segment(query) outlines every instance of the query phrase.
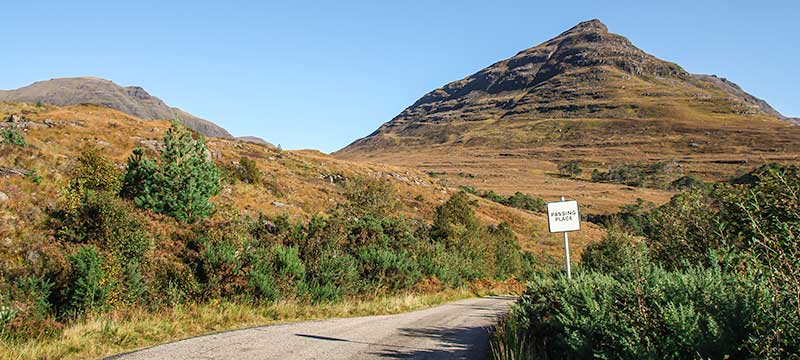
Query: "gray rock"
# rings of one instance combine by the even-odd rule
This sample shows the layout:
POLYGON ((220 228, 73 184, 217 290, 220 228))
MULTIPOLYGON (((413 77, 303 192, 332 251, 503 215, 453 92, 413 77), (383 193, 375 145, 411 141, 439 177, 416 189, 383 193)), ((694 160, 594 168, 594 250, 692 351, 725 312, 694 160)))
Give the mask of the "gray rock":
POLYGON ((281 202, 275 201, 273 201, 272 204, 273 206, 281 208, 289 206, 286 204, 281 202))
POLYGON ((22 120, 22 118, 17 114, 12 114, 8 117, 7 122, 16 123, 21 122, 22 120))
POLYGON ((3 192, 0 192, 0 202, 4 202, 9 200, 9 196, 3 192))

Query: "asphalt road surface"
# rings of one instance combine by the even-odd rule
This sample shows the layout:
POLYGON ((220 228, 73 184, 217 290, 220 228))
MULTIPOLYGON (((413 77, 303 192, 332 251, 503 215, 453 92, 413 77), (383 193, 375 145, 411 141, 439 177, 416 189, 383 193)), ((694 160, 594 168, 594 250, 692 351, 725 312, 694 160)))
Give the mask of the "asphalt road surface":
POLYGON ((137 359, 485 359, 488 348, 489 330, 516 299, 512 297, 485 297, 459 301, 423 310, 395 315, 335 319, 268 326, 238 330, 191 338, 109 358, 130 360, 137 359))

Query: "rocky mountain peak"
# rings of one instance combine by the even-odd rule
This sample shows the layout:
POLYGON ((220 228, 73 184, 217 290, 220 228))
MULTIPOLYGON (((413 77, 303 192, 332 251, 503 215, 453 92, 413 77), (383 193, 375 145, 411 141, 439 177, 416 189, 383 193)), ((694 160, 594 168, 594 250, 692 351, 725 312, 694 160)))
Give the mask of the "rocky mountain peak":
POLYGON ((608 33, 608 27, 598 19, 593 19, 587 21, 581 22, 575 26, 564 32, 558 37, 561 37, 569 34, 573 34, 583 32, 608 33))

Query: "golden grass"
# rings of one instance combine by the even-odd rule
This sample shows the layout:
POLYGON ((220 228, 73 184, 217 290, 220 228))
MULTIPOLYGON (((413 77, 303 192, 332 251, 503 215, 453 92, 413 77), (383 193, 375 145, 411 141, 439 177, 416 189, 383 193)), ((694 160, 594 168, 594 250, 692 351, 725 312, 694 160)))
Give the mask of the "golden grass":
POLYGON ((314 305, 291 302, 279 302, 271 305, 255 306, 226 302, 218 303, 181 305, 167 311, 150 313, 139 310, 116 311, 112 313, 92 316, 85 320, 68 325, 60 337, 1 344, 0 349, 0 359, 93 359, 144 348, 158 344, 201 335, 230 330, 281 323, 342 317, 351 317, 401 313, 429 307, 456 300, 493 293, 492 289, 476 290, 462 289, 430 294, 415 294, 381 297, 370 299, 353 299, 339 303, 314 305))

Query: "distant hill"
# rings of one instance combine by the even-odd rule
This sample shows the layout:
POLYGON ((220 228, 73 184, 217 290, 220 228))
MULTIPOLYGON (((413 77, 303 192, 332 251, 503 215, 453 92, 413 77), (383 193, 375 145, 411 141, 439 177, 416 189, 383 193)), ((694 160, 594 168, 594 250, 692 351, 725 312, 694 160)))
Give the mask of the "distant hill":
POLYGON ((158 120, 180 118, 186 126, 206 136, 225 138, 233 137, 228 131, 212 122, 195 116, 178 108, 171 107, 157 97, 152 96, 143 88, 136 86, 122 87, 109 80, 93 77, 78 77, 74 78, 60 78, 36 82, 30 85, 14 90, 0 90, 0 101, 22 102, 33 103, 41 102, 49 105, 64 106, 83 104, 94 104, 117 110, 143 119, 158 120))
POLYGON ((255 144, 266 146, 271 148, 275 148, 277 147, 273 144, 259 137, 253 136, 243 136, 239 137, 236 137, 237 140, 243 141, 255 144))

